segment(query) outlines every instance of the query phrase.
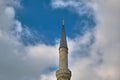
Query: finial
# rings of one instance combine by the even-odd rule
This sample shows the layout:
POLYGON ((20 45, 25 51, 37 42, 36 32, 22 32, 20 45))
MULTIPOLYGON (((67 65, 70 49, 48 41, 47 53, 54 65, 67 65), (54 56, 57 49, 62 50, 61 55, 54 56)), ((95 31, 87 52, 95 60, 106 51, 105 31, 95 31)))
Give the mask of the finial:
POLYGON ((62 25, 64 25, 64 16, 62 19, 62 25))

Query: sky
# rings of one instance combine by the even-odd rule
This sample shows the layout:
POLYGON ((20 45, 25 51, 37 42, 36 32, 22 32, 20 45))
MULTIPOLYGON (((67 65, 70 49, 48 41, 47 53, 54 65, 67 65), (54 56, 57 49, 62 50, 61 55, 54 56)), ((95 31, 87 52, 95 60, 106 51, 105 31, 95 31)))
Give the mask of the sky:
POLYGON ((65 20, 65 28, 67 39, 68 46, 69 50, 69 68, 72 72, 71 80, 120 80, 120 36, 120 14, 119 16, 120 10, 120 1, 118 0, 62 0, 0 0, 0 80, 56 80, 56 70, 58 70, 59 56, 59 46, 61 33, 62 21, 61 21, 63 16, 65 20))

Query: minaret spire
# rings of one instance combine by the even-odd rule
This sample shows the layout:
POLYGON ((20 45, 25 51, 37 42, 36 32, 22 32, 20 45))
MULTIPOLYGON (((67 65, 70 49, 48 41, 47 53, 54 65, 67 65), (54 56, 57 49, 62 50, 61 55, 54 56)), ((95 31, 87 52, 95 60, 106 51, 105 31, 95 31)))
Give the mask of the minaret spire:
POLYGON ((71 78, 71 74, 72 74, 68 67, 68 49, 67 44, 65 31, 64 26, 64 17, 62 20, 62 31, 60 43, 59 52, 59 68, 56 72, 56 74, 57 80, 70 80, 71 78))
POLYGON ((67 48, 67 46, 66 35, 64 25, 64 18, 62 18, 62 30, 60 43, 60 48, 67 48))

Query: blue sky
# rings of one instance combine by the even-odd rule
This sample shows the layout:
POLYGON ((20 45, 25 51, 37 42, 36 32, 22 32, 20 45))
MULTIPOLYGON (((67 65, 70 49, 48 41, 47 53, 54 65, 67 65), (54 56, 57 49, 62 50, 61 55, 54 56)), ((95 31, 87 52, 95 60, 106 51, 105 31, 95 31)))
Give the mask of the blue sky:
POLYGON ((119 16, 120 10, 120 0, 0 0, 0 80, 56 80, 56 71, 59 65, 59 45, 61 33, 62 21, 61 21, 63 16, 65 20, 65 28, 67 36, 68 50, 68 54, 69 68, 72 72, 71 80, 120 80, 120 75, 119 77, 120 71, 120 34, 120 14, 119 16))
MULTIPOLYGON (((23 7, 22 9, 18 9, 17 11, 16 18, 20 21, 32 31, 34 31, 38 34, 35 34, 36 35, 31 41, 28 37, 23 36, 22 40, 24 43, 25 44, 29 44, 33 43, 42 42, 50 45, 55 44, 55 40, 60 38, 61 32, 61 20, 63 16, 65 19, 65 25, 67 36, 67 37, 71 38, 75 38, 77 35, 81 35, 82 36, 87 29, 90 29, 94 27, 95 25, 94 15, 89 13, 81 15, 79 15, 74 11, 72 11, 68 9, 63 8, 53 9, 51 5, 51 1, 49 0, 34 0, 36 1, 30 0, 24 0, 20 2, 23 7), (91 14, 90 15, 90 16, 87 15, 91 14), (87 21, 87 25, 86 23, 87 21), (30 40, 30 42, 28 41, 30 40)), ((81 6, 85 6, 87 5, 83 5, 81 6)), ((34 32, 32 33, 34 34, 34 32)))

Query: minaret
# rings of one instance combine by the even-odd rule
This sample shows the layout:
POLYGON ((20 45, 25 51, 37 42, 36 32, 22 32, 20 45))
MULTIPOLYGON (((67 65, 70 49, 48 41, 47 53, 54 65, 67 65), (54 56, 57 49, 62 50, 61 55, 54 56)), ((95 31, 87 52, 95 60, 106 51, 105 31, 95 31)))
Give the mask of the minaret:
POLYGON ((71 76, 71 72, 68 68, 68 49, 67 44, 65 31, 64 26, 64 17, 62 20, 62 31, 60 43, 59 50, 59 70, 56 71, 56 74, 57 80, 70 80, 71 76))

